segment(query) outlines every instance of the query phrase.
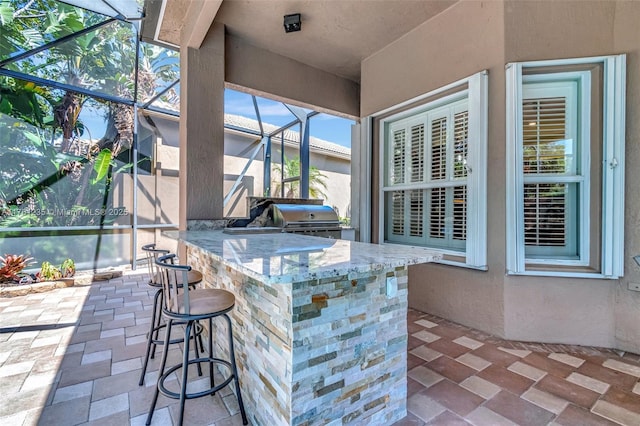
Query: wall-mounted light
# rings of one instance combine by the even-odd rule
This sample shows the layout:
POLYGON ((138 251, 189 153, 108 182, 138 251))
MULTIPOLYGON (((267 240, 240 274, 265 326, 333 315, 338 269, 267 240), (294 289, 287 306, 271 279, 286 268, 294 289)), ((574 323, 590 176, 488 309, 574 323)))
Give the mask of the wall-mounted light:
POLYGON ((637 255, 633 257, 633 258, 638 265, 639 267, 640 265, 640 255, 637 255))
POLYGON ((294 32, 301 30, 301 13, 295 14, 289 14, 284 16, 284 28, 286 33, 294 32))

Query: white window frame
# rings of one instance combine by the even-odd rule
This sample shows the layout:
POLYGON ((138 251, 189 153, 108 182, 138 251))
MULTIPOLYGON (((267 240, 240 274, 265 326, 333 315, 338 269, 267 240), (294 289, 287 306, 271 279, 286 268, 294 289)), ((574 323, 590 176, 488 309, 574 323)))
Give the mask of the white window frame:
POLYGON ((442 106, 457 102, 461 99, 466 99, 468 104, 468 121, 467 184, 467 231, 465 249, 461 251, 447 250, 426 246, 440 253, 458 258, 463 257, 463 261, 443 259, 438 262, 487 271, 487 153, 488 127, 487 123, 488 113, 488 74, 485 70, 375 114, 374 116, 390 114, 379 121, 380 158, 379 165, 380 186, 379 195, 379 228, 378 241, 382 244, 400 244, 384 242, 385 220, 386 211, 385 204, 385 192, 395 190, 407 189, 407 185, 386 186, 385 177, 385 164, 387 157, 385 150, 386 131, 391 123, 430 111, 442 106), (430 98, 436 98, 441 95, 443 96, 431 102, 425 103, 395 114, 392 112, 412 104, 416 104, 430 98), (453 94, 443 95, 451 90, 453 94))
MULTIPOLYGON (((624 271, 624 172, 626 55, 622 55, 515 63, 506 64, 506 136, 507 208, 506 212, 507 226, 506 265, 508 274, 519 275, 555 276, 616 279, 622 276, 624 271), (544 261, 540 259, 527 259, 525 255, 524 234, 524 187, 525 179, 522 168, 523 150, 523 113, 522 109, 523 95, 523 82, 532 81, 552 80, 553 76, 546 76, 542 73, 523 76, 523 70, 533 67, 538 68, 590 64, 603 64, 603 94, 602 176, 591 176, 592 179, 602 179, 602 215, 600 271, 566 271, 558 266, 579 266, 588 264, 588 200, 581 205, 583 219, 580 227, 581 237, 581 259, 577 262, 555 259, 544 261)), ((583 78, 581 91, 587 96, 590 92, 590 82, 583 78)), ((588 120, 582 120, 581 133, 589 135, 588 120)), ((588 194, 589 176, 587 167, 584 171, 586 177, 585 190, 588 194)), ((590 107, 588 96, 581 104, 582 109, 590 107)))

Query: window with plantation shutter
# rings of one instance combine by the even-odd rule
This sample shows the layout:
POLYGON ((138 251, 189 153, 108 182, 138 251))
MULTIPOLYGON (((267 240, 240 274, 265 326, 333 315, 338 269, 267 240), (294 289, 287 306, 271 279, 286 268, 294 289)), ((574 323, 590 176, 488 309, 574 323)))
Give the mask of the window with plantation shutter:
POLYGON ((509 273, 515 274, 617 278, 622 274, 623 224, 624 130, 624 91, 625 57, 619 56, 508 64, 507 70, 507 268, 509 273), (604 132, 594 132, 593 124, 601 121, 604 132))
POLYGON ((579 233, 575 232, 586 218, 580 216, 580 210, 588 209, 588 204, 580 208, 574 204, 582 199, 584 204, 588 203, 588 194, 584 193, 585 187, 582 172, 587 166, 576 163, 583 152, 589 152, 589 141, 586 135, 579 135, 577 123, 588 118, 578 118, 579 86, 579 75, 576 79, 548 82, 524 82, 522 107, 523 115, 523 153, 522 157, 524 208, 524 233, 525 255, 532 259, 538 258, 547 259, 552 256, 569 260, 581 259, 578 250, 579 233))
POLYGON ((383 148, 382 157, 384 180, 380 199, 383 200, 381 238, 388 243, 419 245, 437 249, 445 253, 445 263, 484 269, 486 262, 486 73, 480 73, 462 81, 459 89, 426 104, 386 118, 381 122, 383 148), (475 199, 468 198, 469 186, 474 186, 475 199), (469 229, 470 223, 475 229, 469 229))

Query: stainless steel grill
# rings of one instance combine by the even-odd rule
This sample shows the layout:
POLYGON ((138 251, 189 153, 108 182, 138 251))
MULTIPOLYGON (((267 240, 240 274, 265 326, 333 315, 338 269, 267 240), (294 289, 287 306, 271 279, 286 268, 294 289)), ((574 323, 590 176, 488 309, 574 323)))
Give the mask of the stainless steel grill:
POLYGON ((300 233, 331 238, 341 238, 341 226, 337 214, 331 207, 323 205, 289 204, 274 204, 271 206, 273 217, 273 223, 275 227, 281 228, 283 232, 300 233))
POLYGON ((311 204, 295 204, 273 203, 268 206, 260 216, 269 219, 265 221, 256 220, 244 227, 232 227, 226 228, 224 232, 234 234, 263 233, 283 232, 304 234, 337 239, 341 238, 342 228, 336 213, 330 206, 311 204), (261 225, 256 225, 256 223, 261 223, 261 225))

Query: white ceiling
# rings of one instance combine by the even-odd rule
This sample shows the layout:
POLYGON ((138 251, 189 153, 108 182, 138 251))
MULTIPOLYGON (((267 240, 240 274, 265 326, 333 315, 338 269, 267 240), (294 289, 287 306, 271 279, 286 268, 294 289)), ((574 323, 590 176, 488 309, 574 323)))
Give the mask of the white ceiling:
MULTIPOLYGON (((253 45, 290 58, 327 72, 359 82, 361 61, 452 5, 457 0, 223 0, 215 16, 215 21, 225 25, 227 33, 253 45), (301 12, 302 18, 302 28, 301 32, 284 33, 283 15, 301 12)), ((146 4, 164 2, 163 12, 154 18, 161 24, 155 31, 157 40, 179 45, 179 35, 182 28, 188 29, 196 24, 188 22, 188 7, 207 0, 146 0, 146 4)), ((152 8, 147 6, 147 27, 154 22, 152 8)), ((200 13, 198 25, 210 26, 210 20, 204 22, 200 13)), ((151 33, 148 27, 146 33, 151 33)))

